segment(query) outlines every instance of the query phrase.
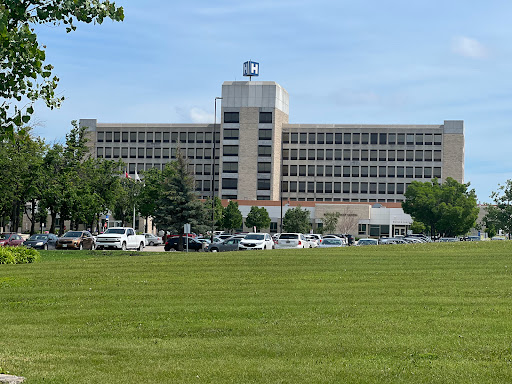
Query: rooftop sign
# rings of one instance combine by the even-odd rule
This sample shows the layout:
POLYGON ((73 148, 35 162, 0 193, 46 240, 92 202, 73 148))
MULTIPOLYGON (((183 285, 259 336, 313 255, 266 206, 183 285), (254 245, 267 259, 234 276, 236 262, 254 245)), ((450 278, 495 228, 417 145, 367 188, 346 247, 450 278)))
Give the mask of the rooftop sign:
POLYGON ((248 61, 243 64, 243 76, 248 76, 250 77, 255 76, 259 76, 259 63, 251 61, 248 61))

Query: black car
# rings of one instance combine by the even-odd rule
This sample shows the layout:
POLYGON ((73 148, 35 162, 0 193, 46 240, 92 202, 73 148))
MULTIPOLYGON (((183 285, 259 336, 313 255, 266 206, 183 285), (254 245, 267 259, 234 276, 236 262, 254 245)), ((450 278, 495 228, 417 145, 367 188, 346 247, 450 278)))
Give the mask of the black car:
MULTIPOLYGON (((180 241, 182 241, 182 249, 186 251, 187 245, 186 241, 187 241, 186 237, 173 237, 169 238, 165 244, 164 249, 166 251, 178 251, 180 241)), ((194 251, 203 251, 203 243, 198 241, 193 238, 189 237, 188 240, 188 247, 189 251, 193 250, 194 251)))
POLYGON ((42 249, 46 250, 51 249, 55 249, 56 244, 57 240, 57 236, 53 234, 33 234, 30 238, 23 242, 23 245, 30 248, 42 249))

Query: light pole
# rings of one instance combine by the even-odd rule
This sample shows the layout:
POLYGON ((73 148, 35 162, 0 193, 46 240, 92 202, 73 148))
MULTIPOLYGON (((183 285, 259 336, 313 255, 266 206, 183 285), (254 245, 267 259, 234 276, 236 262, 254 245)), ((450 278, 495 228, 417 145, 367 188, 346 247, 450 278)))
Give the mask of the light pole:
POLYGON ((211 187, 212 205, 212 215, 211 238, 211 243, 213 243, 214 237, 215 215, 215 199, 214 201, 215 195, 215 162, 216 140, 216 110, 217 100, 222 100, 222 97, 215 97, 214 104, 214 115, 213 138, 213 142, 212 165, 212 183, 211 187))

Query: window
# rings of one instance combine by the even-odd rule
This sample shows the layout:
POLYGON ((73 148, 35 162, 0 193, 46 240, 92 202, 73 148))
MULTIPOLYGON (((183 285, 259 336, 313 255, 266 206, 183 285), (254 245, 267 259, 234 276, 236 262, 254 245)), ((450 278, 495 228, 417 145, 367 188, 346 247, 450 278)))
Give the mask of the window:
POLYGON ((316 142, 316 134, 314 133, 309 133, 308 136, 308 143, 311 144, 315 144, 316 142))
POLYGON ((399 161, 404 161, 404 159, 405 151, 403 150, 397 150, 397 156, 396 160, 399 161))
POLYGON ((317 182, 316 185, 316 192, 319 193, 324 193, 324 189, 323 186, 324 188, 323 182, 317 182))
POLYGON ((291 181, 289 186, 290 190, 288 191, 293 192, 297 192, 297 182, 295 181, 291 181))
POLYGON ((128 158, 128 148, 126 147, 122 147, 121 150, 121 157, 124 158, 128 158))
POLYGON ((307 133, 300 133, 300 143, 303 144, 307 144, 307 133))
POLYGON ((188 142, 190 143, 194 143, 195 141, 195 132, 189 132, 188 135, 188 142))
MULTIPOLYGON (((334 169, 334 177, 341 177, 341 166, 335 166, 334 169)), ((309 174, 308 176, 310 176, 309 174)))
MULTIPOLYGON (((271 163, 269 162, 264 162, 266 163, 260 162, 258 164, 258 173, 271 173, 271 163)), ((233 164, 237 164, 237 173, 238 171, 238 164, 236 163, 231 163, 233 164)))
POLYGON ((297 176, 297 165, 290 165, 290 176, 297 176))
POLYGON ((342 150, 340 149, 336 149, 335 152, 335 160, 342 160, 342 150))
POLYGON ((351 143, 351 133, 344 133, 344 138, 343 143, 346 144, 350 145, 351 143))
POLYGON ((377 150, 370 150, 370 161, 377 161, 377 152, 378 154, 377 150))
POLYGON ((318 165, 317 168, 317 176, 319 177, 323 177, 324 173, 324 166, 322 165, 318 165))
POLYGON ((318 133, 317 136, 317 144, 324 144, 324 133, 318 133))
POLYGON ((199 143, 203 143, 204 137, 204 133, 202 132, 197 132, 196 137, 196 142, 199 143))
POLYGON ((441 151, 439 150, 435 150, 434 153, 434 161, 439 162, 437 161, 441 161, 441 151))
POLYGON ((379 177, 386 177, 386 166, 379 166, 379 177))
POLYGON ((297 144, 298 142, 298 133, 291 133, 291 144, 297 144))
POLYGON ((114 132, 114 142, 120 142, 121 136, 121 132, 114 132))
MULTIPOLYGON (((272 152, 271 151, 271 146, 258 146, 258 156, 263 157, 271 157, 272 152)), ((237 151, 237 156, 238 154, 238 149, 237 151)))
MULTIPOLYGON (((238 156, 239 147, 235 145, 224 145, 223 148, 223 155, 226 156, 238 156)), ((210 154, 211 156, 211 152, 210 150, 210 154)))
POLYGON ((141 143, 145 142, 145 132, 138 132, 138 142, 141 143))
POLYGON ((297 149, 291 149, 290 152, 290 160, 297 160, 298 156, 298 152, 297 149))
POLYGON ((315 176, 315 166, 313 165, 308 165, 308 176, 315 176))
POLYGON ((406 144, 409 145, 413 145, 414 143, 414 134, 406 134, 406 144))
POLYGON ((282 192, 288 192, 288 183, 287 181, 283 181, 282 184, 281 189, 282 187, 282 192))
POLYGON ((386 184, 384 183, 379 183, 378 186, 378 193, 381 194, 385 194, 386 192, 386 184))
POLYGON ((306 157, 307 151, 306 149, 300 149, 299 152, 299 160, 306 160, 307 156, 306 157))
POLYGON ((343 193, 350 193, 350 183, 348 182, 343 182, 343 193))
POLYGON ((345 160, 350 161, 351 159, 351 150, 349 149, 344 149, 343 152, 343 160, 345 160))
POLYGON ((379 142, 382 146, 382 144, 387 144, 387 134, 385 133, 380 133, 379 136, 379 142))
POLYGON ((333 160, 333 151, 332 149, 328 149, 326 150, 325 151, 325 159, 328 160, 333 160))
POLYGON ((322 149, 318 149, 317 152, 317 160, 324 160, 324 150, 322 149))
POLYGON ((369 142, 369 134, 367 133, 362 133, 361 136, 361 144, 368 144, 369 142))
POLYGON ((259 140, 272 140, 272 130, 268 129, 260 129, 259 132, 259 140))
POLYGON ((238 179, 234 178, 223 178, 222 181, 222 189, 229 189, 234 190, 232 189, 237 189, 237 183, 238 179))
POLYGON ((288 165, 283 165, 282 168, 282 175, 284 176, 288 176, 288 169, 289 169, 288 165))
POLYGON ((352 166, 352 177, 359 177, 359 167, 357 166, 352 166))
POLYGON ((367 182, 364 182, 360 183, 360 193, 365 194, 369 193, 368 192, 368 184, 367 182))
POLYGON ((406 161, 413 161, 414 155, 414 151, 412 150, 407 150, 406 153, 406 161))
POLYGON ((134 147, 131 147, 130 150, 130 158, 136 158, 137 153, 136 150, 138 150, 134 147))
POLYGON ((103 148, 98 147, 97 150, 97 158, 103 158, 103 148))
POLYGON ((434 171, 433 174, 434 178, 441 178, 441 168, 439 167, 434 167, 434 171))
POLYGON ((394 133, 389 133, 388 136, 388 144, 393 145, 397 144, 396 143, 396 134, 394 133))
POLYGON ((372 194, 376 194, 377 192, 377 183, 370 183, 369 193, 372 194))
POLYGON ((361 151, 361 161, 368 161, 368 150, 366 149, 362 150, 361 151))
POLYGON ((108 131, 104 134, 106 135, 105 137, 105 141, 108 142, 112 142, 112 132, 108 131))
POLYGON ((373 144, 378 144, 378 134, 376 133, 371 133, 370 139, 370 143, 373 144))
POLYGON ((272 112, 260 112, 259 115, 259 123, 265 124, 266 123, 272 123, 272 112))
POLYGON ((427 178, 431 178, 432 176, 432 168, 430 167, 425 167, 424 170, 424 177, 427 178))
POLYGON ((340 133, 336 133, 335 136, 335 144, 342 144, 342 134, 340 133))
POLYGON ((375 166, 370 166, 370 177, 377 177, 377 167, 375 166))
MULTIPOLYGON (((162 158, 166 159, 169 158, 169 148, 163 148, 162 153, 162 158)), ((173 151, 174 153, 175 149, 173 147, 173 151)), ((175 157, 173 153, 173 157, 173 158, 175 157)))
POLYGON ((404 184, 402 183, 397 183, 396 186, 396 193, 399 194, 403 194, 404 192, 404 184))
POLYGON ((434 137, 434 145, 441 145, 442 143, 442 135, 440 134, 435 134, 434 137))
POLYGON ((359 161, 360 155, 360 151, 358 150, 352 150, 352 161, 359 161))
POLYGON ((388 161, 395 161, 395 150, 389 150, 388 153, 388 161))
POLYGON ((359 144, 360 142, 360 133, 353 133, 352 136, 352 143, 355 144, 359 144))
POLYGON ((361 169, 361 177, 368 177, 368 166, 362 166, 361 169))
POLYGON ((224 112, 224 123, 239 123, 239 112, 224 112))
POLYGON ((409 178, 413 178, 413 167, 406 167, 406 177, 409 178))
POLYGON ((395 167, 393 166, 388 166, 387 176, 393 178, 395 177, 395 167))
MULTIPOLYGON (((187 136, 185 132, 180 132, 179 136, 180 138, 180 143, 186 143, 186 140, 187 136)), ((165 143, 165 140, 164 141, 165 143)))
POLYGON ((331 133, 326 133, 325 138, 325 143, 328 144, 333 144, 333 134, 331 133))
POLYGON ((432 161, 432 150, 425 150, 424 153, 424 161, 432 161))
POLYGON ((405 134, 401 133, 403 134, 398 134, 397 137, 397 144, 400 145, 404 145, 405 143, 405 134))
POLYGON ((431 134, 425 134, 424 137, 424 144, 427 145, 432 145, 433 137, 433 135, 431 134))
POLYGON ((343 166, 343 177, 347 177, 346 178, 350 177, 350 166, 343 166))
POLYGON ((197 164, 195 170, 195 174, 198 175, 202 175, 202 164, 197 164))
POLYGON ((332 184, 331 182, 328 182, 324 183, 324 193, 332 193, 332 184))
POLYGON ((423 145, 423 134, 420 133, 415 135, 415 144, 418 145, 423 145))
POLYGON ((396 168, 397 173, 396 171, 397 178, 404 178, 404 167, 402 166, 400 166, 396 168))
MULTIPOLYGON (((299 176, 306 176, 306 165, 299 165, 299 176)), ((270 170, 269 168, 269 172, 270 174, 270 170)))
POLYGON ((354 193, 359 193, 359 183, 357 182, 352 182, 351 185, 351 192, 354 193))
POLYGON ((268 179, 258 179, 257 184, 257 189, 260 190, 270 190, 270 180, 268 179))
POLYGON ((379 150, 379 161, 385 161, 383 162, 387 161, 386 156, 386 150, 379 150))
POLYGON ((422 150, 419 150, 415 151, 415 161, 423 161, 423 152, 422 150))
MULTIPOLYGON (((227 140, 238 140, 239 138, 239 130, 237 129, 224 129, 224 139, 227 140)), ((190 133, 189 135, 189 140, 190 138, 190 133)), ((190 140, 189 141, 190 143, 190 140)))
POLYGON ((415 178, 422 178, 423 176, 423 171, 422 167, 415 167, 415 178))
POLYGON ((161 148, 155 148, 154 151, 154 158, 160 158, 161 156, 161 148))
POLYGON ((334 185, 334 193, 341 193, 341 183, 339 182, 335 182, 334 185))
POLYGON ((314 182, 309 182, 307 183, 308 189, 308 193, 313 193, 315 192, 314 187, 314 182))
POLYGON ((138 158, 143 158, 145 157, 144 153, 144 151, 145 153, 144 148, 138 148, 138 158))
POLYGON ((146 158, 152 158, 153 156, 153 148, 146 148, 146 158))

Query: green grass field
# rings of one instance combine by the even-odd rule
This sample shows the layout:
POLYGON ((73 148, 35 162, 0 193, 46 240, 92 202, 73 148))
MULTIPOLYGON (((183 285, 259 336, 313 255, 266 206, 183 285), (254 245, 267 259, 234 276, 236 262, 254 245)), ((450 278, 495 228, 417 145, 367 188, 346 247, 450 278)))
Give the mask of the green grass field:
POLYGON ((512 242, 504 241, 344 248, 343 249, 220 253, 139 253, 68 251, 42 253, 42 262, 26 265, 0 265, 0 370, 27 377, 26 383, 392 383, 512 383, 512 242))

